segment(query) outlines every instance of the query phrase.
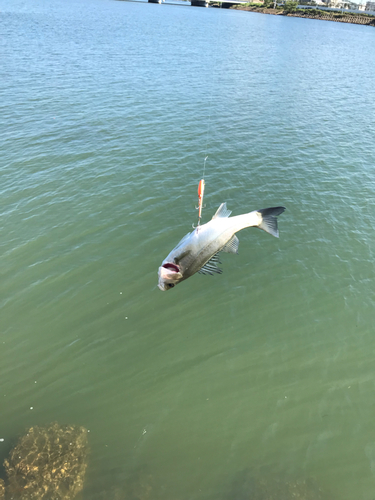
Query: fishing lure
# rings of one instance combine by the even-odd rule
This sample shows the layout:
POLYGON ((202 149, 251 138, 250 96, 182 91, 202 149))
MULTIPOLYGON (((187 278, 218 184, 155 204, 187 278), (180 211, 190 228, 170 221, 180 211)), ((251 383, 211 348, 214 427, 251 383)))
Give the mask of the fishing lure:
POLYGON ((204 194, 205 182, 203 178, 199 183, 198 186, 198 208, 197 206, 198 212, 198 227, 200 224, 201 216, 203 204, 203 198, 204 194))

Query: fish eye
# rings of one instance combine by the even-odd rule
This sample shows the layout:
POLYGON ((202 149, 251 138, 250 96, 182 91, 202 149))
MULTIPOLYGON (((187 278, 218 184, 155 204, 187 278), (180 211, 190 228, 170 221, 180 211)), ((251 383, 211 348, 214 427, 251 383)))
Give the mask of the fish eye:
POLYGON ((175 285, 176 284, 169 283, 168 286, 169 288, 173 288, 175 285))

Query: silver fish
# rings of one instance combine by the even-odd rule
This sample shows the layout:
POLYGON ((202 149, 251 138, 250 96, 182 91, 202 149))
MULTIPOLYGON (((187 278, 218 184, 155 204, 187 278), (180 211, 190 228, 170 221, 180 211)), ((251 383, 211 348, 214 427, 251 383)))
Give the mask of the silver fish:
POLYGON ((230 218, 231 211, 227 209, 226 203, 222 203, 213 217, 211 221, 201 226, 197 226, 194 231, 187 234, 170 253, 162 263, 158 271, 159 280, 158 285, 159 289, 163 291, 169 290, 182 281, 186 280, 197 272, 204 274, 222 273, 222 269, 217 265, 221 263, 218 256, 219 252, 238 253, 239 241, 235 233, 247 227, 257 227, 279 238, 276 216, 280 215, 285 209, 284 207, 276 207, 258 210, 230 218))

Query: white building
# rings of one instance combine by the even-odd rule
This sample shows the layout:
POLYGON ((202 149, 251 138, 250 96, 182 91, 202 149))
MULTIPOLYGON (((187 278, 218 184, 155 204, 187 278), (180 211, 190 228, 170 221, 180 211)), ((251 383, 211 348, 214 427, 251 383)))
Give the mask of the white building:
MULTIPOLYGON (((367 5, 370 4, 375 7, 375 2, 369 2, 365 5, 360 5, 350 0, 328 0, 328 7, 332 8, 349 10, 360 11, 368 10, 367 5)), ((371 8, 371 10, 375 10, 374 8, 371 8)))
POLYGON ((328 7, 333 8, 341 8, 341 4, 342 4, 341 0, 329 0, 328 3, 328 7))
POLYGON ((365 10, 368 11, 375 11, 375 2, 373 1, 367 1, 366 4, 365 10))

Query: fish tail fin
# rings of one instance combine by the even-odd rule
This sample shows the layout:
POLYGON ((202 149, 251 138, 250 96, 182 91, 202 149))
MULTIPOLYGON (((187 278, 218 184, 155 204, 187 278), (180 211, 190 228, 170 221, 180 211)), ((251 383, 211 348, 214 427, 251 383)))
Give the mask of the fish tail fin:
POLYGON ((256 226, 262 229, 275 237, 279 237, 279 234, 277 222, 277 216, 284 212, 285 207, 274 207, 263 209, 257 210, 257 214, 260 220, 256 226))

